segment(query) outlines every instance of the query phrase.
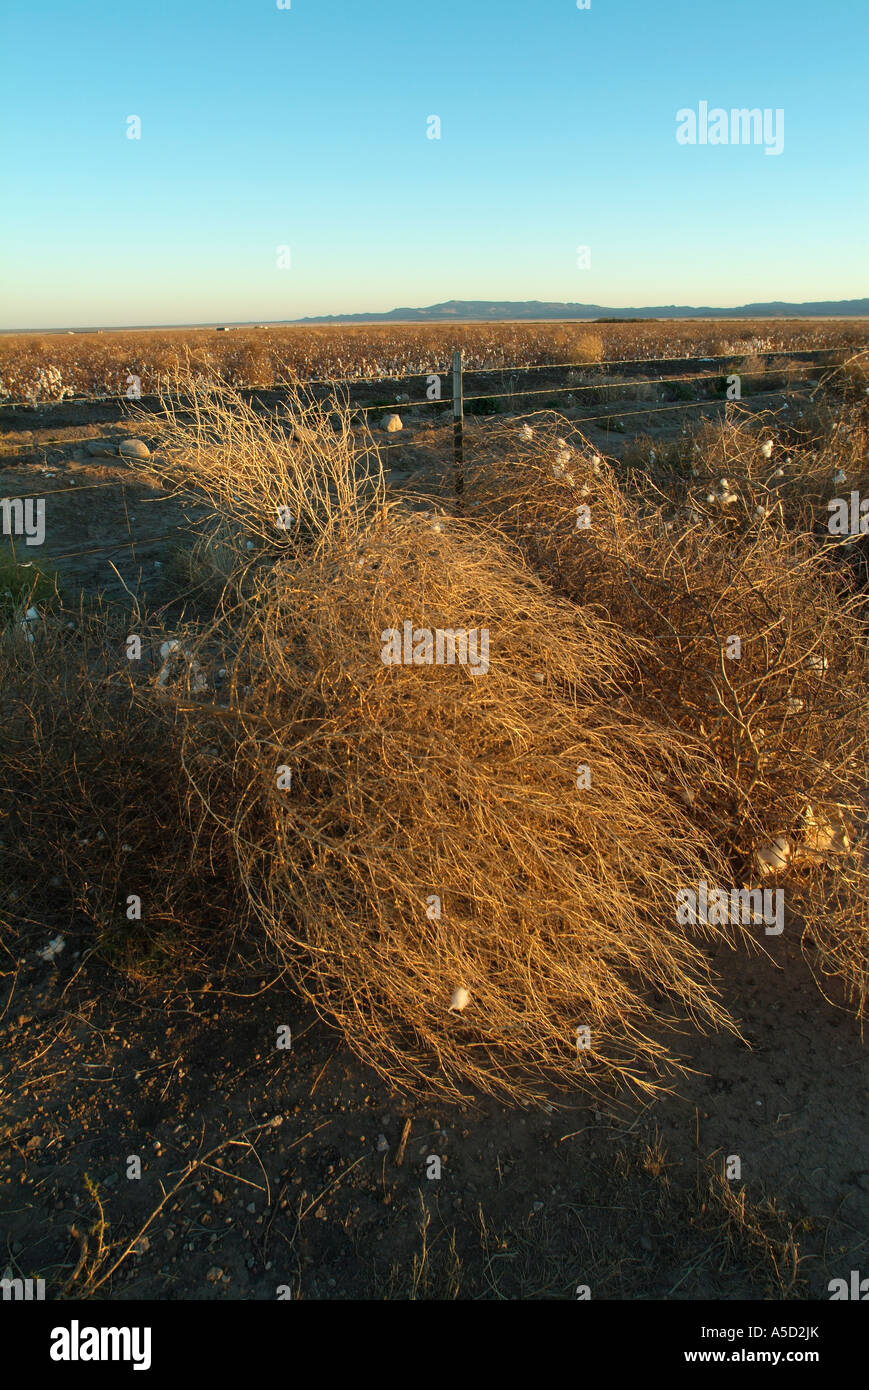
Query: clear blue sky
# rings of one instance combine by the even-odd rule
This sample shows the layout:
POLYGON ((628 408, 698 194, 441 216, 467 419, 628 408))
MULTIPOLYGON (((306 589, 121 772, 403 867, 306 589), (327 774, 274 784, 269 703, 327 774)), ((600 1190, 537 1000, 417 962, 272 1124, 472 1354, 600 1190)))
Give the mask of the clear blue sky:
POLYGON ((614 305, 834 299, 867 295, 868 21, 864 0, 594 0, 585 12, 572 0, 294 0, 287 11, 271 0, 82 0, 2 0, 0 75, 4 210, 0 230, 0 327, 283 319, 321 312, 383 310, 456 298, 579 300, 614 305), (676 111, 718 106, 784 109, 784 150, 776 157, 753 145, 678 145, 676 111), (426 139, 428 116, 441 117, 442 139, 426 139), (579 244, 591 247, 591 269, 576 268, 579 244), (141 117, 141 140, 126 138, 130 115, 141 117), (290 246, 291 268, 277 269, 277 247, 290 246))

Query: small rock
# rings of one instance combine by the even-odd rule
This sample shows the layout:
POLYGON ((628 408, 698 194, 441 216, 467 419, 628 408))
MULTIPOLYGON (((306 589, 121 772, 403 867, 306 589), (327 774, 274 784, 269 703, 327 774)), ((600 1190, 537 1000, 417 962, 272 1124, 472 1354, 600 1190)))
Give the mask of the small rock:
POLYGON ((390 413, 383 416, 381 423, 381 428, 390 433, 400 431, 404 428, 400 416, 394 413, 390 413))
POLYGON ((86 447, 88 454, 92 457, 117 457, 118 451, 113 441, 88 441, 86 447))
POLYGON ((381 1134, 378 1135, 376 1143, 376 1148, 378 1153, 386 1153, 389 1149, 389 1142, 385 1135, 381 1134))
POLYGON ((121 441, 118 452, 122 457, 138 459, 148 459, 150 456, 150 450, 144 442, 134 438, 121 441))

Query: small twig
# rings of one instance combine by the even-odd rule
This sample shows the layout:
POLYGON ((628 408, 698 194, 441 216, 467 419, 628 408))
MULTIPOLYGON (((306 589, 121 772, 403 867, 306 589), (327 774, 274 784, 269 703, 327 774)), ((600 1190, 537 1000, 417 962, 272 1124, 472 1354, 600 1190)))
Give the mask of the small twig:
POLYGON ((401 1166, 404 1158, 407 1142, 411 1131, 412 1123, 411 1119, 407 1118, 404 1124, 398 1148, 395 1159, 396 1166, 401 1166))

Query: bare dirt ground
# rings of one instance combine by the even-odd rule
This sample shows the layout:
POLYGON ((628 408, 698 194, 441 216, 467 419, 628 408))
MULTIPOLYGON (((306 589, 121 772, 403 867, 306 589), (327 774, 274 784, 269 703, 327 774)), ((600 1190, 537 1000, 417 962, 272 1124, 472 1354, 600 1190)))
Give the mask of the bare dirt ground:
MULTIPOLYGON (((90 950, 90 940, 73 920, 30 920, 22 903, 0 967, 1 1265, 47 1281, 49 1295, 199 1299, 274 1299, 282 1287, 298 1298, 574 1298, 584 1284, 595 1298, 828 1298, 827 1281, 869 1265, 869 1111, 866 1049, 851 1015, 821 996, 800 954, 796 923, 751 960, 729 953, 716 957, 726 1006, 741 1020, 744 1040, 687 1033, 675 1044, 690 1072, 653 1104, 615 1096, 541 1112, 519 1112, 483 1098, 453 1108, 398 1094, 365 1067, 330 1027, 303 1007, 286 982, 232 954, 229 941, 169 988, 133 981, 90 950), (37 954, 60 931, 66 948, 50 963, 37 954), (718 1178, 729 1155, 741 1160, 740 1181, 718 1178), (293 1030, 290 1050, 274 1046, 280 1024, 293 1030)), ((44 420, 3 433, 0 486, 3 496, 44 495, 53 515, 40 559, 54 560, 65 589, 167 607, 177 600, 171 554, 194 518, 137 463, 87 457, 81 439, 145 436, 110 410, 86 425, 44 420)), ((450 475, 451 425, 408 415, 400 437, 386 437, 391 486, 422 498, 450 475)), ((685 411, 639 422, 652 437, 673 437, 685 411)), ((631 436, 584 429, 600 448, 615 456, 631 436)), ((468 420, 468 468, 484 419, 468 420)))
MULTIPOLYGON (((679 1080, 672 1095, 647 1104, 614 1097, 550 1112, 521 1113, 486 1100, 463 1107, 435 1106, 394 1092, 351 1054, 335 1032, 305 1010, 284 983, 251 973, 192 970, 184 986, 168 991, 134 985, 94 957, 66 926, 67 948, 54 964, 35 955, 54 928, 49 923, 28 930, 24 966, 4 983, 3 1050, 4 1260, 21 1274, 41 1274, 56 1298, 84 1255, 86 1270, 98 1253, 100 1205, 115 1259, 144 1227, 139 1245, 95 1291, 99 1297, 274 1298, 282 1285, 296 1297, 572 1297, 582 1283, 598 1298, 825 1298, 828 1280, 865 1264, 869 1195, 866 1053, 850 1017, 822 1000, 788 931, 758 960, 722 959, 725 1003, 741 1018, 745 1041, 686 1035, 678 1052, 696 1072, 679 1080), (739 1214, 709 1180, 728 1155, 739 1156, 751 1210, 739 1214), (280 1024, 292 1028, 292 1049, 274 1047, 280 1024), (128 1178, 130 1156, 141 1158, 142 1178, 128 1178), (429 1177, 432 1155, 441 1159, 441 1177, 429 1177)), ((94 1267, 94 1282, 108 1274, 113 1258, 94 1267)))

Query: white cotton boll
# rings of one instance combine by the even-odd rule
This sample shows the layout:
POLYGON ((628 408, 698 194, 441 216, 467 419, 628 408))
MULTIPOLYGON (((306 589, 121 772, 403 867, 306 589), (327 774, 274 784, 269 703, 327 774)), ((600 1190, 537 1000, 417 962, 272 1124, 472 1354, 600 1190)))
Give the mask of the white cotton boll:
POLYGON ((757 851, 757 858, 761 873, 765 875, 769 875, 781 872, 787 868, 792 854, 792 847, 787 837, 781 836, 773 840, 771 844, 762 848, 757 851))
POLYGON ((545 679, 544 674, 538 672, 534 674, 534 679, 535 683, 542 685, 545 679))
POLYGON ((839 469, 834 475, 832 480, 834 484, 844 484, 847 480, 846 475, 843 470, 839 469))
POLYGON ((25 617, 26 621, 35 621, 39 619, 39 612, 35 607, 31 607, 26 610, 25 617))
POLYGON ((725 477, 719 478, 719 484, 718 484, 720 491, 725 492, 729 491, 730 487, 730 481, 725 477))
POLYGON ((788 701, 788 713, 791 714, 802 712, 805 706, 805 702, 801 699, 791 697, 788 701))
POLYGON ((528 424, 524 424, 521 429, 520 434, 523 439, 530 440, 534 438, 534 431, 528 424))
POLYGON ((467 1006, 470 1001, 470 993, 463 987, 457 987, 452 992, 450 1005, 448 1011, 453 1012, 453 1011, 460 1012, 467 1006))
POLYGON ((809 669, 821 671, 827 671, 829 662, 824 654, 814 653, 806 659, 805 666, 809 669))
POLYGON ((157 678, 157 685, 164 688, 168 683, 173 664, 171 658, 176 652, 188 662, 191 676, 191 687, 194 693, 202 693, 208 689, 207 679, 199 662, 189 649, 182 648, 177 640, 163 642, 160 649, 160 654, 163 663, 157 678))
POLYGON ((730 505, 738 501, 738 494, 734 492, 728 492, 721 497, 722 505, 730 505))
POLYGON ((822 815, 819 819, 815 814, 813 808, 809 803, 802 817, 804 829, 803 848, 809 852, 824 853, 832 851, 846 854, 851 848, 851 839, 846 826, 840 815, 838 826, 822 815))
POLYGON ((755 509, 755 515, 761 519, 765 519, 769 514, 769 509, 759 504, 755 509))
POLYGON ((46 947, 36 952, 42 960, 50 963, 58 954, 64 950, 66 944, 62 934, 52 938, 46 947))
POLYGON ((717 496, 713 493, 706 494, 706 500, 710 505, 714 505, 718 500, 717 496))
POLYGON ((767 460, 771 457, 773 450, 773 440, 766 440, 761 445, 760 451, 762 456, 767 460))
POLYGON ((431 528, 432 531, 440 535, 443 531, 443 528, 441 524, 437 521, 432 523, 431 528))

